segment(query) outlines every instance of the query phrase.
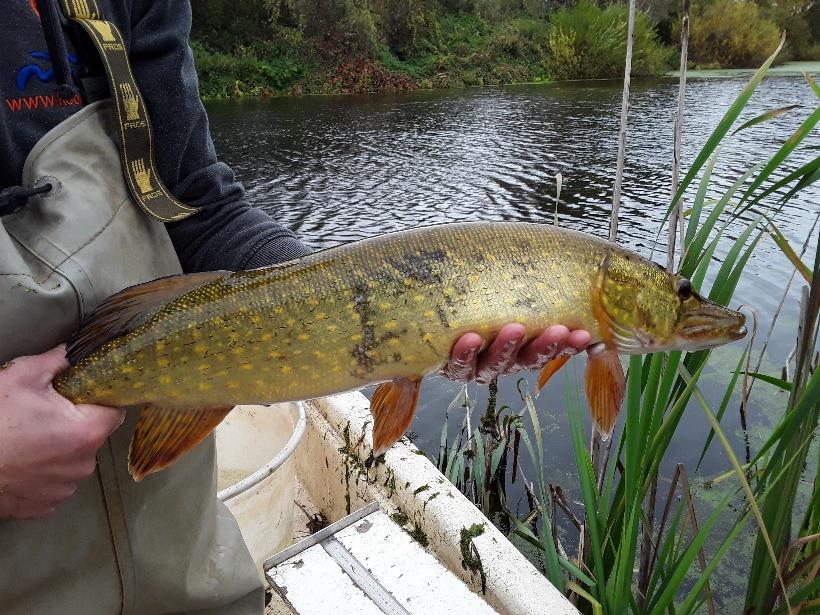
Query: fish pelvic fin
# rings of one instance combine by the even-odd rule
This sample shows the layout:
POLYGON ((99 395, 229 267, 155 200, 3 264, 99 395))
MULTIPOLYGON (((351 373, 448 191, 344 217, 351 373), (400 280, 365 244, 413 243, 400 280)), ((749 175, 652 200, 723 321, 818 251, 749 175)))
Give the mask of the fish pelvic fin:
POLYGON ((597 344, 589 348, 585 384, 586 394, 593 420, 601 436, 606 439, 611 435, 625 394, 625 375, 617 353, 602 344, 597 344))
POLYGON ((111 296, 101 304, 84 320, 79 329, 68 343, 67 356, 71 365, 75 365, 105 343, 131 331, 146 322, 168 302, 203 285, 228 276, 232 272, 221 271, 169 276, 127 288, 111 296))
POLYGON ((131 441, 129 451, 129 472, 136 482, 175 463, 178 459, 202 441, 227 415, 234 406, 228 406, 201 408, 179 408, 148 405, 143 408, 139 416, 136 429, 131 441))
POLYGON ((383 454, 406 432, 412 422, 416 409, 421 382, 421 378, 415 379, 401 378, 393 381, 384 383, 378 386, 373 396, 370 407, 374 418, 373 437, 373 456, 379 456, 383 454))
POLYGON ((536 391, 540 392, 543 387, 552 377, 556 373, 569 361, 572 355, 567 355, 563 356, 559 356, 552 359, 546 363, 539 375, 536 391))

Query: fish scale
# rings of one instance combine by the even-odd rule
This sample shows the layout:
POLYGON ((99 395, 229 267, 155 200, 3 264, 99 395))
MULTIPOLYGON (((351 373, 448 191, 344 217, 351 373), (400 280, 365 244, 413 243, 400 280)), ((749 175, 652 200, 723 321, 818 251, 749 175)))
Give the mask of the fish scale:
POLYGON ((146 404, 170 413, 175 409, 229 408, 240 403, 269 403, 314 398, 377 383, 397 387, 379 396, 394 431, 404 428, 415 406, 420 378, 444 365, 457 338, 470 330, 491 339, 505 323, 520 322, 531 337, 553 323, 590 331, 593 344, 607 344, 611 352, 619 350, 609 332, 638 331, 633 320, 638 317, 651 340, 668 338, 672 331, 651 329, 679 321, 679 303, 673 275, 637 255, 608 242, 586 234, 547 225, 512 222, 474 222, 413 229, 324 250, 281 265, 244 272, 218 272, 178 276, 127 289, 109 300, 92 316, 69 347, 70 368, 55 380, 57 390, 74 402, 124 406, 146 404))

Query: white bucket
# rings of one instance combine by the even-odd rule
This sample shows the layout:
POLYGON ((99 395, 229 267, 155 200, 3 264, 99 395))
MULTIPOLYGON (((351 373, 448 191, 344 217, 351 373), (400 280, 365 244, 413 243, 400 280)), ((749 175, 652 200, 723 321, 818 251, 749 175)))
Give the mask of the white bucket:
POLYGON ((261 575, 263 561, 292 542, 293 505, 295 484, 295 467, 291 453, 292 447, 305 427, 302 423, 296 424, 292 411, 294 404, 282 404, 270 406, 237 406, 216 429, 216 436, 219 495, 236 518, 241 531, 261 575), (281 451, 288 457, 280 466, 275 459, 281 451), (247 480, 251 485, 247 489, 237 483, 247 480))

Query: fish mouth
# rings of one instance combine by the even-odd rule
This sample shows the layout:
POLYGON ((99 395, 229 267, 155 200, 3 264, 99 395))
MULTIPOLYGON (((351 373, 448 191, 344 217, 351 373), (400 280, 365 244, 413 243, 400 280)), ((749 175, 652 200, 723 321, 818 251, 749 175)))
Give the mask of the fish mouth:
POLYGON ((747 335, 746 318, 742 313, 729 309, 707 300, 700 298, 699 305, 681 316, 677 333, 679 341, 678 347, 682 350, 704 350, 742 339, 747 335))

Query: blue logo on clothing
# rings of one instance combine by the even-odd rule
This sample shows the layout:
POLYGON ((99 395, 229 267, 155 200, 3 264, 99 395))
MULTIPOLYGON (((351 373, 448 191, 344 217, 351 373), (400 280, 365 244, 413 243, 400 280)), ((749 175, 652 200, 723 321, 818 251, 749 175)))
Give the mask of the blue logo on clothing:
MULTIPOLYGON (((25 91, 28 84, 31 79, 36 77, 41 83, 47 83, 54 80, 54 69, 50 67, 46 69, 36 63, 31 63, 22 67, 18 72, 16 79, 16 87, 21 93, 25 91)), ((76 73, 79 62, 78 57, 74 54, 69 53, 68 58, 72 75, 76 73)), ((34 59, 46 61, 50 64, 50 57, 48 52, 38 51, 34 51, 30 54, 34 59)))

